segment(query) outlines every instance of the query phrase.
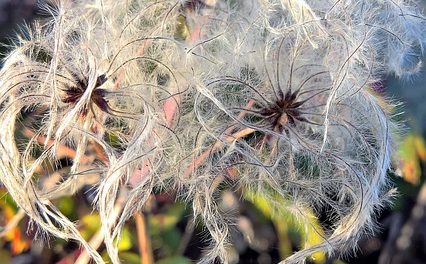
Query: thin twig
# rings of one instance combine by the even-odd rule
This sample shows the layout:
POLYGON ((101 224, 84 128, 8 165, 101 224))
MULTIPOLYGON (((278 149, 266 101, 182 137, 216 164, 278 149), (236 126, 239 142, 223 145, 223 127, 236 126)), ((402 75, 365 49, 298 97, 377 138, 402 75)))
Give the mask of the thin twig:
MULTIPOLYGON (((223 146, 223 142, 217 141, 211 148, 205 151, 195 159, 193 161, 191 165, 186 169, 184 173, 184 177, 187 177, 201 165, 208 157, 212 152, 216 151, 223 146)), ((236 140, 240 138, 244 137, 253 133, 256 130, 249 128, 245 128, 245 129, 238 131, 231 135, 226 138, 225 140, 227 143, 231 143, 236 140)), ((254 104, 254 100, 250 99, 247 103, 244 109, 250 109, 254 104)), ((237 117, 237 120, 242 120, 246 114, 248 112, 246 111, 241 111, 237 117)), ((230 133, 232 129, 232 126, 225 131, 225 134, 230 133)))
MULTIPOLYGON (((75 150, 60 143, 58 143, 58 149, 57 153, 59 157, 63 156, 68 157, 72 159, 75 159, 76 155, 76 151, 75 150)), ((22 132, 26 137, 31 138, 35 138, 35 139, 39 144, 43 145, 46 141, 46 137, 37 134, 33 131, 30 129, 25 127, 22 132)), ((83 155, 81 158, 81 162, 83 163, 87 163, 92 161, 94 159, 91 157, 83 155)), ((55 140, 50 139, 48 140, 47 141, 47 145, 50 146, 55 144, 55 140)))
MULTIPOLYGON (((193 161, 191 165, 187 167, 187 168, 182 176, 187 177, 197 168, 204 163, 204 161, 208 158, 211 153, 216 151, 220 149, 224 144, 220 141, 217 141, 212 147, 205 151, 195 159, 193 161)), ((238 131, 231 135, 225 138, 225 142, 230 144, 234 141, 246 136, 252 134, 255 130, 251 128, 245 128, 245 129, 238 131)))
POLYGON ((145 216, 143 213, 138 212, 134 216, 137 229, 137 234, 139 245, 139 250, 141 257, 141 264, 154 264, 154 258, 153 258, 151 242, 150 236, 148 232, 145 216))

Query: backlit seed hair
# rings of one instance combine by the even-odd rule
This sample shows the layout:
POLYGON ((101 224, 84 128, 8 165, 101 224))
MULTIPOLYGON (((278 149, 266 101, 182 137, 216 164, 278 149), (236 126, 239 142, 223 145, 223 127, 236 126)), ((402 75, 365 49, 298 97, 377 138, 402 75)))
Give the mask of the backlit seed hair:
POLYGON ((413 1, 391 0, 379 1, 373 0, 351 1, 257 0, 243 1, 211 0, 79 1, 55 0, 41 8, 51 15, 50 20, 30 26, 25 37, 19 38, 7 57, 0 75, 0 179, 17 203, 43 232, 59 237, 79 241, 96 263, 103 263, 102 258, 80 235, 75 225, 54 206, 52 201, 63 195, 72 195, 86 184, 93 185, 97 193, 94 208, 99 211, 106 249, 113 263, 119 263, 117 242, 125 222, 141 208, 155 191, 172 192, 192 208, 195 220, 201 220, 210 235, 209 246, 199 263, 229 262, 231 216, 220 209, 218 198, 224 188, 246 193, 259 193, 273 201, 279 196, 286 204, 271 203, 275 214, 290 212, 308 228, 310 217, 326 212, 332 224, 322 235, 323 243, 310 245, 286 259, 283 263, 300 263, 317 251, 338 254, 352 251, 361 235, 375 230, 375 216, 393 194, 387 179, 392 149, 392 132, 396 127, 381 100, 371 91, 370 86, 390 73, 407 79, 419 71, 425 40, 425 19, 413 1), (47 161, 61 178, 47 189, 43 180, 52 176, 52 172, 42 168, 47 161), (71 160, 70 164, 58 162, 63 156, 71 160), (28 139, 20 143, 17 134, 28 139))

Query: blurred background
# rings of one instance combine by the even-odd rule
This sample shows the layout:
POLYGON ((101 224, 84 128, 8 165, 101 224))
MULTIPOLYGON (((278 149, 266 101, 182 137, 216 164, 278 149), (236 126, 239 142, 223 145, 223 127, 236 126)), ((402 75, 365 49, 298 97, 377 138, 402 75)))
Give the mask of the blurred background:
MULTIPOLYGON (((356 253, 339 259, 328 258, 322 254, 317 254, 308 262, 313 263, 333 263, 337 264, 350 263, 405 263, 409 264, 426 263, 426 145, 424 139, 426 135, 426 68, 424 67, 419 75, 409 80, 400 80, 393 76, 386 76, 382 82, 377 84, 377 90, 384 97, 399 105, 395 108, 396 118, 404 129, 398 140, 394 165, 395 172, 389 174, 400 194, 391 207, 384 210, 379 216, 380 229, 374 234, 369 234, 360 241, 356 253)), ((238 231, 232 235, 233 245, 229 253, 235 263, 276 263, 302 246, 302 240, 314 244, 322 239, 314 232, 305 232, 297 222, 288 217, 272 216, 268 206, 268 201, 260 197, 247 196, 242 202, 238 199, 240 194, 224 192, 222 199, 224 208, 231 208, 238 212, 238 231)), ((190 209, 179 203, 174 203, 174 197, 166 194, 155 195, 145 212, 153 256, 158 264, 181 264, 192 263, 199 258, 205 245, 205 234, 202 226, 192 224, 190 209)), ((57 263, 62 264, 73 263, 81 251, 77 244, 53 238, 47 241, 35 240, 35 231, 28 223, 28 219, 22 216, 4 188, 0 187, 0 263, 26 264, 35 263, 57 263), (6 231, 3 227, 14 226, 16 222, 16 226, 6 231)), ((38 16, 36 0, 0 0, 0 54, 4 58, 20 27, 38 16)), ((72 198, 66 197, 58 200, 56 206, 73 221, 80 219, 79 226, 84 237, 90 239, 99 228, 98 214, 92 212, 93 190, 88 186, 72 198)), ((141 263, 135 221, 129 221, 119 244, 120 256, 124 263, 141 263)), ((321 229, 321 215, 318 219, 312 219, 312 226, 321 229)), ((100 250, 107 261, 105 249, 101 247, 100 250)), ((426 8, 426 0, 420 3, 426 8)))

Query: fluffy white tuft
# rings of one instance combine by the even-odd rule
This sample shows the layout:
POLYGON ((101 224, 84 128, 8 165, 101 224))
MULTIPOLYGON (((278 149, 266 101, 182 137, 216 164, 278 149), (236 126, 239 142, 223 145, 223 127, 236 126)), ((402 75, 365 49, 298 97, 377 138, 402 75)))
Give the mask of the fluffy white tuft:
POLYGON ((291 211, 303 223, 311 216, 305 208, 317 214, 326 210, 334 224, 326 233, 325 243, 305 248, 282 262, 298 264, 317 251, 340 253, 350 250, 362 235, 375 229, 375 215, 388 199, 390 191, 387 178, 392 147, 392 124, 390 116, 370 90, 370 85, 390 73, 406 79, 419 71, 426 38, 424 29, 426 20, 412 1, 395 0, 329 1, 320 0, 182 1, 55 1, 43 8, 52 18, 28 28, 28 37, 20 39, 6 60, 0 75, 0 149, 0 179, 17 203, 43 231, 58 237, 78 240, 97 263, 102 263, 101 257, 80 235, 75 225, 56 209, 51 202, 60 195, 73 195, 81 186, 82 179, 91 171, 97 191, 96 207, 99 211, 106 247, 113 263, 119 263, 117 242, 124 224, 136 212, 141 209, 155 190, 176 191, 177 197, 191 205, 195 218, 202 221, 211 236, 211 244, 200 263, 211 263, 218 258, 226 264, 230 230, 233 219, 219 209, 217 198, 223 187, 258 192, 272 199, 275 194, 291 202, 281 210, 291 211), (40 169, 48 161, 56 169, 67 173, 48 190, 38 179, 50 177, 53 172, 40 169), (56 162, 63 154, 72 159, 72 165, 66 168, 56 162), (17 140, 22 135, 29 139, 17 140))

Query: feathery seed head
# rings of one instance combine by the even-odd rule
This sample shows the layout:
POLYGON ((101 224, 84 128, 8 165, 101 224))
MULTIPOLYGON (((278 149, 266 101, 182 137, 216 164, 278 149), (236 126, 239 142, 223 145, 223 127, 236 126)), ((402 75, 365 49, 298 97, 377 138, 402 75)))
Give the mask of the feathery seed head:
POLYGON ((0 179, 16 201, 41 229, 56 236, 79 240, 96 262, 102 263, 100 255, 83 240, 75 226, 52 205, 51 201, 62 195, 72 195, 83 186, 87 170, 94 172, 93 185, 97 187, 96 207, 99 211, 106 247, 113 263, 119 263, 117 241, 126 220, 139 210, 156 190, 169 191, 191 205, 195 218, 201 218, 211 237, 211 246, 200 262, 228 261, 227 250, 232 216, 220 210, 218 198, 223 189, 237 189, 242 192, 258 192, 272 201, 278 196, 289 203, 274 207, 275 213, 290 212, 307 226, 312 215, 326 211, 333 223, 327 230, 324 242, 305 248, 287 259, 284 263, 299 263, 316 251, 340 252, 352 247, 362 234, 374 228, 374 216, 388 198, 389 188, 387 178, 390 160, 393 125, 389 114, 368 88, 390 71, 402 77, 415 73, 421 64, 420 57, 426 38, 422 29, 426 21, 410 1, 394 0, 331 1, 243 0, 131 1, 125 4, 110 0, 98 1, 57 1, 45 8, 53 16, 46 24, 34 26, 9 55, 0 74, 0 124, 4 129, 0 136, 0 179), (57 165, 54 169, 66 171, 67 175, 47 191, 36 179, 48 177, 52 172, 43 168, 45 160, 57 165), (70 166, 56 162, 62 154, 73 161, 70 166), (22 129, 29 142, 18 142, 16 135, 22 129))

